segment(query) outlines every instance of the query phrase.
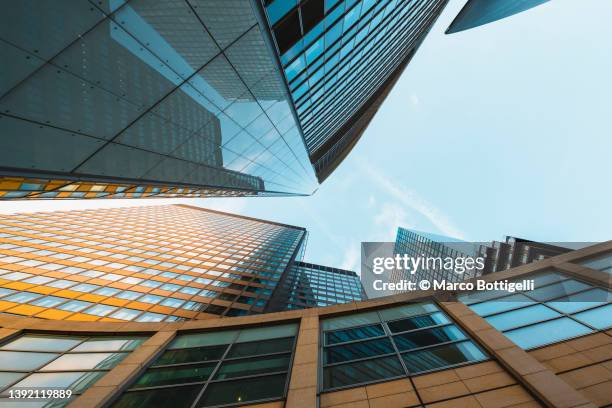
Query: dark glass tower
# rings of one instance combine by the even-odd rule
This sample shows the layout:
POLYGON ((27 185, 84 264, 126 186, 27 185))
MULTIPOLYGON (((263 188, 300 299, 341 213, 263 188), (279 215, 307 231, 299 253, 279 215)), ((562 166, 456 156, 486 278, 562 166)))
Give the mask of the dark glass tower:
POLYGON ((0 55, 5 62, 0 87, 0 199, 129 198, 282 195, 311 194, 352 149, 448 0, 273 0, 163 0, 42 2, 24 0, 4 9, 0 19, 0 55))
POLYGON ((367 299, 359 277, 355 272, 331 267, 302 262, 295 262, 289 267, 270 302, 269 311, 275 311, 321 307, 338 304, 361 301, 367 299))
POLYGON ((0 85, 0 199, 29 198, 118 198, 235 196, 309 194, 315 191, 317 183, 280 69, 251 2, 247 0, 194 0, 126 1, 120 0, 53 2, 24 0, 3 8, 0 18, 0 56, 4 65, 0 85))
POLYGON ((324 180, 351 150, 375 114, 378 108, 432 26, 446 4, 447 0, 267 0, 261 0, 264 6, 268 23, 310 157, 320 181, 324 180))

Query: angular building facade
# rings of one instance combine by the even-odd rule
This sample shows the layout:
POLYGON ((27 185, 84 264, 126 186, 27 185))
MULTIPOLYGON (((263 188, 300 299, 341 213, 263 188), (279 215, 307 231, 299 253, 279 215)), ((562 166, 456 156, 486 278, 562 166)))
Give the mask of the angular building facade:
POLYGON ((309 154, 319 180, 323 181, 340 163, 356 143, 399 76, 446 5, 447 0, 402 0, 398 1, 344 0, 260 0, 264 5, 268 24, 309 154))
POLYGON ((365 300, 366 296, 360 278, 355 272, 316 264, 301 262, 294 262, 283 276, 278 288, 270 303, 269 311, 276 311, 319 307, 365 300))
POLYGON ((134 198, 284 195, 311 194, 350 151, 440 13, 447 0, 356 1, 292 0, 195 0, 127 1, 119 0, 56 2, 25 0, 4 9, 0 19, 0 54, 5 62, 0 87, 0 199, 134 198))
POLYGON ((399 407, 408 408, 483 407, 606 407, 612 405, 612 310, 609 267, 612 256, 612 241, 603 243, 482 277, 486 282, 534 280, 533 290, 473 292, 410 292, 365 302, 244 317, 160 323, 56 321, 0 314, 0 405, 13 406, 28 402, 10 399, 20 389, 31 388, 64 390, 64 394, 39 399, 36 406, 81 408, 198 407, 294 408, 399 407))
POLYGON ((352 272, 299 262, 305 243, 307 231, 302 228, 187 206, 177 205, 140 207, 0 216, 0 313, 58 320, 161 322, 254 314, 272 310, 284 310, 296 305, 307 307, 351 302, 363 300, 359 278, 352 272), (310 296, 300 301, 307 292, 310 296))
POLYGON ((467 30, 497 21, 533 8, 549 1, 550 0, 514 0, 510 1, 504 0, 468 0, 460 12, 447 29, 446 34, 451 34, 467 30))

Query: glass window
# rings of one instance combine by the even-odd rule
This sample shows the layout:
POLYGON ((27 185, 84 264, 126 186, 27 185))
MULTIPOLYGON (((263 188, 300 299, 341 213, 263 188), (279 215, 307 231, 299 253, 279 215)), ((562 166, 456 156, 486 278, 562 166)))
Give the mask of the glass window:
POLYGON ((571 313, 601 305, 612 300, 609 292, 599 288, 594 288, 594 289, 562 297, 546 303, 548 305, 564 313, 571 313))
POLYGON ((37 369, 48 362, 56 358, 59 354, 47 353, 20 352, 6 351, 0 351, 0 370, 4 370, 8 371, 12 370, 29 371, 37 369))
POLYGON ((392 344, 389 338, 385 337, 385 338, 344 344, 326 348, 324 356, 324 363, 329 364, 343 362, 347 361, 393 353, 394 349, 392 344))
POLYGON ((0 347, 0 350, 10 350, 33 351, 45 351, 60 352, 67 351, 81 342, 84 338, 77 338, 42 336, 38 336, 24 335, 15 340, 8 343, 0 347))
POLYGON ((450 323, 449 319, 442 313, 435 313, 423 316, 419 316, 405 319, 388 322, 388 325, 391 331, 395 333, 413 330, 421 328, 443 324, 450 323))
POLYGON ((326 343, 329 345, 355 340, 365 339, 373 337, 383 336, 385 334, 381 324, 373 325, 341 330, 338 330, 325 333, 326 343))
MULTIPOLYGON (((71 388, 75 394, 79 394, 114 367, 146 339, 142 336, 120 337, 77 337, 42 335, 23 335, 5 344, 0 347, 0 370, 13 371, 23 371, 17 375, 8 372, 6 376, 0 373, 0 390, 2 385, 3 378, 7 380, 12 379, 7 385, 21 379, 18 383, 12 385, 10 389, 19 388, 71 388)), ((8 390, 4 390, 4 396, 8 390)))
POLYGON ((529 305, 536 303, 523 294, 517 294, 498 299, 471 305, 470 308, 476 313, 481 316, 485 316, 529 305))
POLYGON ((584 260, 579 262, 581 265, 608 273, 612 274, 612 253, 609 253, 601 255, 595 257, 584 260))
POLYGON ((597 329, 606 329, 612 326, 612 305, 608 303, 608 305, 575 314, 574 317, 580 321, 585 323, 597 329))
POLYGON ((537 324, 517 329, 506 332, 505 335, 516 344, 524 349, 528 349, 586 334, 590 333, 593 331, 585 326, 566 317, 537 324))
POLYGON ((589 288, 590 286, 582 282, 570 279, 561 282, 538 288, 528 293, 529 296, 539 301, 543 301, 564 296, 589 288))
POLYGON ((80 354, 65 354, 39 370, 42 371, 56 371, 79 370, 108 369, 112 368, 120 361, 128 355, 125 353, 90 353, 80 354))
MULTIPOLYGON (((191 394, 189 399, 184 401, 184 406, 207 406, 239 402, 243 403, 263 399, 283 397, 288 377, 297 328, 297 324, 290 324, 229 331, 183 334, 178 335, 167 348, 145 372, 117 402, 114 407, 142 406, 140 401, 149 399, 149 394, 138 390, 145 387, 172 386, 190 386, 194 383, 199 383, 197 389, 203 391, 191 394), (196 397, 201 394, 200 399, 196 401, 196 397)), ((181 392, 182 388, 171 388, 177 392, 181 392)))
POLYGON ((457 343, 406 353, 402 355, 409 372, 414 374, 432 370, 456 365, 468 362, 484 360, 486 357, 484 353, 470 341, 457 343))
POLYGON ((255 401, 264 399, 281 398, 284 394, 286 379, 286 373, 280 375, 266 376, 230 381, 226 381, 210 383, 205 393, 200 401, 200 406, 204 407, 235 403, 242 403, 250 401, 255 401))
POLYGON ((438 328, 428 329, 411 332, 395 335, 393 338, 397 346, 400 351, 408 350, 416 348, 426 347, 446 342, 465 339, 466 337, 456 326, 452 325, 438 328))
POLYGON ((153 368, 145 372, 137 381, 132 388, 138 388, 178 384, 201 382, 205 382, 210 376, 218 363, 207 363, 203 364, 163 368, 153 368))
POLYGON ((154 365, 162 365, 177 364, 201 362, 221 359, 228 345, 221 345, 219 346, 212 346, 202 347, 171 350, 167 350, 155 361, 154 365))
POLYGON ((114 408, 121 408, 174 407, 187 407, 196 399, 201 389, 200 385, 194 386, 187 386, 168 388, 163 388, 144 391, 124 393, 112 406, 114 408))
POLYGON ((501 331, 507 330, 508 329, 554 318, 560 316, 560 314, 549 308, 540 304, 487 317, 486 319, 492 326, 501 331))
POLYGON ((277 355, 247 359, 232 360, 223 362, 220 367, 215 376, 215 380, 228 379, 236 377, 252 376, 253 375, 288 371, 291 355, 289 354, 279 356, 277 355))

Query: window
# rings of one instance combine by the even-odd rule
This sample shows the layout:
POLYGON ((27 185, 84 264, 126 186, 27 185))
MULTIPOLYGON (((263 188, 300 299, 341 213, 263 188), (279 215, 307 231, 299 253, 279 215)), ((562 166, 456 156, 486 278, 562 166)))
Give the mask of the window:
POLYGON ((322 356, 323 365, 322 374, 324 391, 407 376, 483 360, 488 357, 433 303, 427 302, 413 304, 372 312, 361 313, 323 320, 321 325, 323 333, 322 356))
POLYGON ((493 326, 521 347, 527 349, 538 347, 612 327, 611 301, 612 293, 554 271, 546 271, 527 277, 534 280, 535 290, 509 295, 505 292, 461 295, 459 299, 468 305, 476 313, 483 317, 493 326))
POLYGON ((43 335, 30 335, 26 334, 1 346, 0 351, 0 405, 8 404, 9 390, 20 388, 56 388, 71 389, 73 393, 72 400, 115 366, 144 341, 145 337, 82 337, 43 335))
POLYGON ((612 253, 608 253, 601 255, 584 260, 579 262, 579 264, 589 268, 599 270, 607 273, 612 274, 612 253))
POLYGON ((204 407, 238 403, 270 401, 280 399, 284 397, 297 330, 297 324, 206 333, 185 334, 177 336, 167 348, 157 359, 130 387, 113 406, 114 408, 161 406, 166 402, 172 406, 183 407, 195 406, 204 407))

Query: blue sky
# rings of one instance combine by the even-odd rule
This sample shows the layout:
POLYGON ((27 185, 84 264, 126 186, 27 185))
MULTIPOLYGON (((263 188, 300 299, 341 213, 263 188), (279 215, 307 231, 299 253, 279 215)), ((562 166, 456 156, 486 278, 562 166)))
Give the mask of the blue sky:
POLYGON ((312 197, 157 200, 97 200, 0 203, 0 213, 138 205, 152 205, 182 202, 306 227, 310 233, 305 260, 349 269, 358 267, 361 241, 393 240, 398 225, 474 241, 488 241, 510 235, 544 241, 599 241, 611 238, 612 222, 609 211, 612 200, 611 176, 612 148, 612 49, 610 45, 612 2, 599 0, 553 0, 536 8, 501 21, 453 35, 442 34, 462 6, 465 0, 451 1, 352 153, 312 197))

